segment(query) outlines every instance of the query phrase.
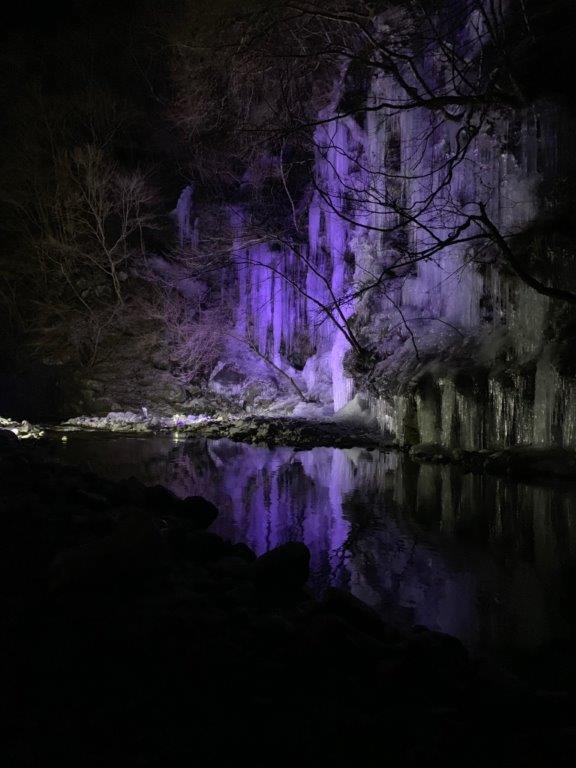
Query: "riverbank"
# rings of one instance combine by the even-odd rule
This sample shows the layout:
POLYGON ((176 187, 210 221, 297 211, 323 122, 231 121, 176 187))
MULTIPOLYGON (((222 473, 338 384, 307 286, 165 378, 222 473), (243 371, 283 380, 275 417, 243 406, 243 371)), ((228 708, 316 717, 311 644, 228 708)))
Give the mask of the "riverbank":
POLYGON ((572 757, 575 744, 570 691, 542 692, 480 660, 470 658, 457 639, 419 627, 409 629, 389 624, 349 593, 330 588, 319 600, 308 591, 309 550, 294 541, 257 558, 243 542, 229 542, 208 530, 219 510, 199 496, 180 500, 161 487, 148 488, 135 480, 115 482, 43 458, 40 444, 29 447, 3 435, 0 457, 5 528, 2 549, 2 594, 10 700, 8 719, 12 765, 32 766, 49 764, 99 766, 120 758, 125 765, 169 766, 192 760, 213 766, 227 757, 274 760, 380 759, 383 753, 398 766, 456 757, 467 765, 483 765, 487 759, 523 766, 535 757, 560 765, 572 757))
POLYGON ((303 448, 326 446, 335 447, 384 447, 392 444, 380 432, 352 422, 286 417, 250 416, 237 417, 200 415, 190 416, 176 414, 169 418, 152 416, 142 413, 120 412, 101 417, 77 417, 54 427, 52 431, 63 434, 78 430, 142 435, 151 434, 171 434, 177 438, 198 437, 213 439, 227 438, 239 442, 277 446, 281 445, 303 448))

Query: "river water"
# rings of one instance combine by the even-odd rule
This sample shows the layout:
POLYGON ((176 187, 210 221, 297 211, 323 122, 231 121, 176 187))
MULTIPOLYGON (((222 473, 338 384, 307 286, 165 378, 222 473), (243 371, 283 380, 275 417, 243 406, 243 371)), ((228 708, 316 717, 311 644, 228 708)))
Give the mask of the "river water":
POLYGON ((215 503, 222 512, 212 529, 234 541, 244 541, 260 553, 288 540, 304 541, 312 552, 312 588, 318 592, 331 583, 346 588, 388 618, 426 626, 458 636, 472 651, 533 651, 544 645, 576 636, 576 483, 528 485, 486 475, 464 474, 455 466, 418 465, 403 454, 363 449, 318 448, 300 451, 289 447, 270 448, 219 440, 176 441, 170 437, 141 437, 70 433, 66 442, 52 441, 49 451, 67 463, 79 464, 114 480, 134 476, 148 484, 163 484, 179 496, 201 494, 215 503))

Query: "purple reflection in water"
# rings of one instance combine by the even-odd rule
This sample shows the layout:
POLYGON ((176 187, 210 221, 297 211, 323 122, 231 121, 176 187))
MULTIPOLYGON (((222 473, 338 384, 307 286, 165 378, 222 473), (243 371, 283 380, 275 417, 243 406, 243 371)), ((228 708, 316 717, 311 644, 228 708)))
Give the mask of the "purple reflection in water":
POLYGON ((175 442, 168 438, 105 437, 79 434, 70 436, 68 443, 53 445, 56 455, 118 480, 132 475, 149 484, 163 483, 179 496, 202 494, 217 504, 221 513, 213 529, 231 540, 244 541, 261 553, 287 540, 303 540, 311 550, 313 575, 311 586, 318 592, 330 583, 345 587, 383 614, 454 634, 473 648, 511 647, 533 649, 542 643, 572 633, 574 624, 573 597, 576 592, 576 496, 572 487, 536 488, 485 476, 462 475, 456 468, 412 464, 405 456, 358 449, 317 448, 305 451, 238 444, 228 440, 175 442))

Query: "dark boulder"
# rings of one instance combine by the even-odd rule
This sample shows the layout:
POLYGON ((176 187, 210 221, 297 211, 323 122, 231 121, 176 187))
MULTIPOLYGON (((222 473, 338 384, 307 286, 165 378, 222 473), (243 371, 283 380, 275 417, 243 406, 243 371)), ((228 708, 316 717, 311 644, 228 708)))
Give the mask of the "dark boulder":
POLYGON ((464 668, 468 662, 468 652, 460 641, 456 637, 440 632, 431 630, 424 626, 418 625, 413 627, 412 632, 407 638, 404 645, 413 663, 415 662, 429 672, 439 671, 448 668, 464 668))
POLYGON ((303 587, 308 580, 309 574, 310 553, 305 544, 298 542, 288 542, 266 553, 257 559, 253 565, 255 579, 258 584, 267 587, 277 587, 291 589, 297 589, 303 587))
POLYGON ((200 496, 188 496, 178 506, 176 513, 180 519, 185 520, 188 525, 197 529, 206 529, 213 523, 219 514, 216 506, 208 500, 200 496))
POLYGON ((249 546, 244 543, 240 542, 240 543, 231 544, 229 547, 228 552, 230 556, 236 557, 241 559, 248 563, 254 562, 257 558, 256 554, 249 546))
POLYGON ((174 554, 183 558, 199 564, 203 564, 215 561, 221 558, 225 553, 226 549, 226 545, 223 539, 216 534, 205 531, 187 531, 179 529, 172 534, 171 538, 174 554))
POLYGON ((60 552, 54 559, 51 569, 51 584, 53 591, 65 591, 79 589, 111 590, 129 586, 148 588, 151 580, 158 581, 166 571, 166 565, 163 541, 159 531, 151 520, 135 511, 127 510, 125 516, 121 519, 112 535, 60 552))
POLYGON ((147 509, 156 517, 173 517, 187 522, 188 526, 195 529, 204 529, 210 526, 218 515, 218 509, 213 503, 200 496, 192 496, 182 499, 168 489, 161 485, 147 486, 135 478, 131 477, 115 484, 109 489, 107 494, 113 504, 125 504, 132 505, 147 509))
POLYGON ((157 485, 149 487, 145 487, 144 494, 144 502, 147 509, 151 510, 154 514, 163 515, 175 514, 175 513, 181 502, 181 500, 171 491, 163 486, 157 485))
POLYGON ((237 386, 243 384, 246 380, 246 375, 240 371, 231 363, 226 363, 219 368, 212 376, 210 382, 213 385, 228 386, 237 386))
POLYGON ((244 560, 238 557, 231 556, 227 553, 222 553, 225 555, 221 557, 211 566, 211 573, 219 579, 231 579, 233 584, 237 584, 249 575, 249 564, 244 560))
POLYGON ((336 615, 357 629, 370 635, 381 638, 388 638, 390 631, 376 612, 365 603, 349 593, 337 588, 328 588, 324 594, 324 598, 319 607, 320 611, 336 615))
POLYGON ((147 506, 146 502, 148 490, 145 485, 134 477, 131 477, 125 480, 121 480, 112 487, 110 495, 111 502, 118 505, 127 505, 139 507, 147 506))

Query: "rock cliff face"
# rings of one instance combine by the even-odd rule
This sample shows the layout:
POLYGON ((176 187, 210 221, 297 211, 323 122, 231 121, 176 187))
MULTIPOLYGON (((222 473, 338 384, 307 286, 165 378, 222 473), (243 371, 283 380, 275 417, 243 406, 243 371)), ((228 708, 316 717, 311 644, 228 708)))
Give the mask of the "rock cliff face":
MULTIPOLYGON (((261 365, 276 380, 281 368, 307 397, 334 409, 373 419, 402 442, 437 442, 471 448, 527 443, 576 447, 576 384, 571 357, 576 316, 569 305, 541 294, 515 273, 493 241, 483 238, 475 224, 463 225, 483 207, 488 217, 528 271, 546 284, 575 286, 575 264, 569 241, 548 222, 569 199, 568 182, 574 164, 570 157, 572 118, 551 101, 540 99, 512 109, 490 107, 480 118, 442 119, 427 107, 369 109, 380 104, 401 104, 405 96, 391 76, 382 72, 362 80, 364 110, 321 124, 316 130, 315 190, 310 201, 306 244, 243 243, 236 248, 238 289, 235 336, 251 339, 258 356, 228 350, 242 378, 261 365), (369 367, 361 359, 358 349, 369 350, 369 367), (406 218, 405 211, 414 211, 414 222, 406 218)), ((479 18, 472 14, 454 34, 479 57, 479 18)), ((437 49, 423 53, 419 65, 438 83, 446 76, 437 49)), ((335 100, 319 118, 341 112, 352 75, 344 70, 335 100)))

